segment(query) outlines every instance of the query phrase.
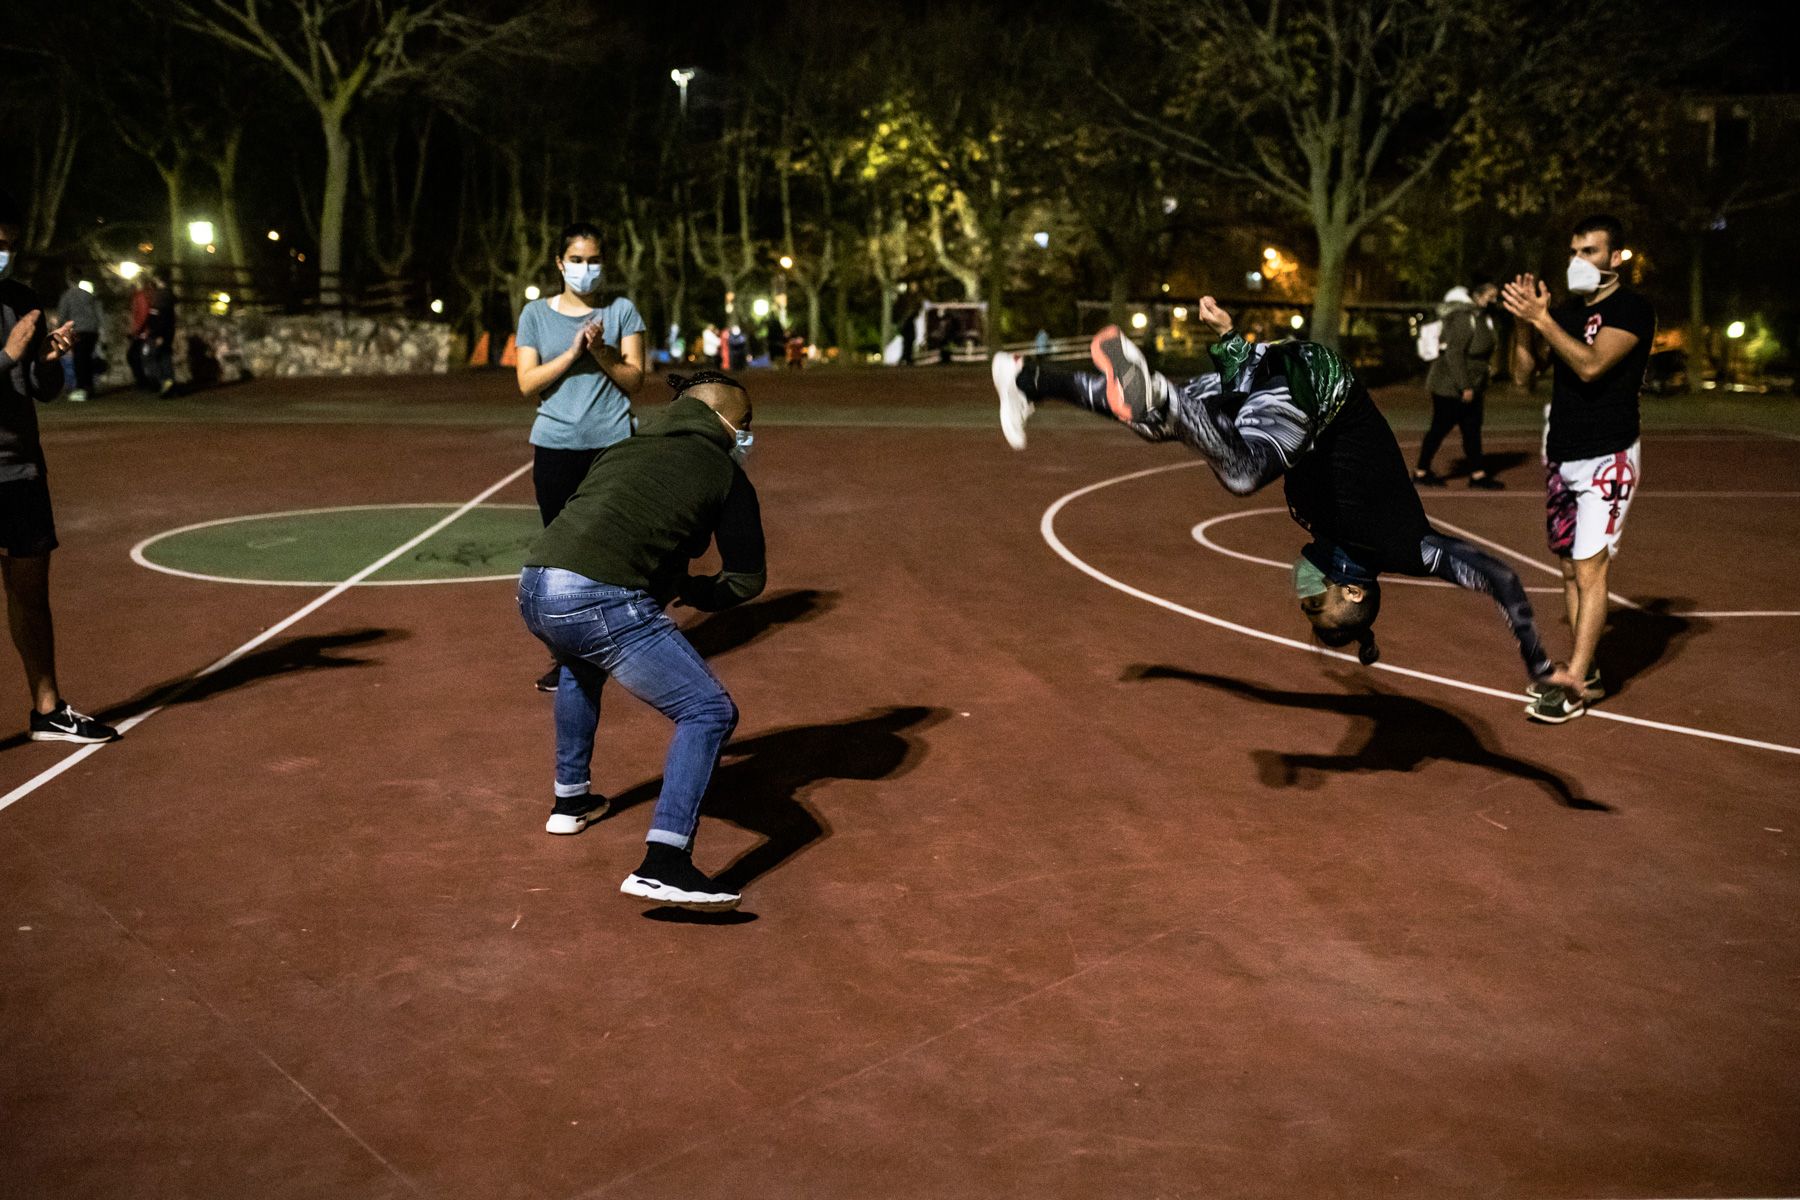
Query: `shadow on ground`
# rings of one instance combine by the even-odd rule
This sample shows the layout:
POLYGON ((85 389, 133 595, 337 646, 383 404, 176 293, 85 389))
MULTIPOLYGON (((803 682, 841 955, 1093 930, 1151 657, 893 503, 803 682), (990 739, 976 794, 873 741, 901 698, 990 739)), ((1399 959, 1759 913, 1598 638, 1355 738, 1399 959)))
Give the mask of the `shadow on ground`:
POLYGON ((1338 713, 1352 719, 1334 754, 1272 750, 1251 751, 1264 784, 1273 788, 1319 787, 1320 774, 1392 772, 1409 773, 1434 760, 1451 761, 1500 772, 1536 785, 1565 807, 1587 811, 1613 812, 1608 804, 1577 796, 1565 778, 1540 765, 1490 749, 1486 726, 1408 696, 1381 690, 1361 680, 1350 685, 1358 690, 1341 693, 1310 693, 1269 688, 1232 678, 1167 666, 1138 664, 1127 668, 1122 677, 1126 681, 1178 680, 1274 705, 1338 713))
POLYGON ((709 659, 723 655, 753 642, 775 627, 806 622, 822 616, 835 606, 838 593, 811 589, 784 591, 722 612, 710 614, 681 632, 702 656, 709 659))
MULTIPOLYGON (((175 704, 192 704, 269 679, 302 672, 360 667, 377 660, 341 653, 348 649, 404 639, 408 634, 390 629, 368 628, 285 639, 261 648, 206 676, 187 676, 157 684, 134 697, 94 713, 96 718, 113 725, 154 708, 175 704)), ((0 751, 28 743, 28 733, 19 733, 0 742, 0 751)))
POLYGON ((1710 621, 1681 616, 1678 610, 1694 608, 1694 602, 1681 598, 1660 598, 1641 602, 1638 608, 1626 608, 1615 604, 1610 609, 1607 628, 1596 652, 1595 662, 1601 673, 1603 685, 1608 695, 1618 695, 1636 677, 1679 656, 1689 637, 1710 628, 1710 621))
MULTIPOLYGON (((733 741, 726 748, 707 794, 703 815, 730 822, 765 839, 713 876, 718 883, 737 892, 810 846, 829 837, 832 828, 811 802, 820 786, 836 780, 874 781, 898 778, 913 769, 925 755, 925 743, 916 736, 947 718, 948 709, 911 706, 882 708, 850 720, 792 727, 733 741)), ((661 779, 640 784, 614 798, 607 820, 632 807, 653 802, 660 793, 661 779)))

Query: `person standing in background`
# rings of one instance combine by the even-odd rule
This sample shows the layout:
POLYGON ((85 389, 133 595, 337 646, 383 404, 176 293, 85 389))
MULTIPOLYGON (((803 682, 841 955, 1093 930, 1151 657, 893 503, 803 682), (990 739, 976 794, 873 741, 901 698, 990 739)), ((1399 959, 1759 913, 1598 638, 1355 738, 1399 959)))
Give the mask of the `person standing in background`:
POLYGON ((170 398, 175 390, 174 348, 176 333, 176 296, 166 277, 159 272, 150 275, 151 291, 145 325, 145 353, 148 379, 155 385, 159 397, 170 398))
MULTIPOLYGON (((647 377, 645 323, 633 302, 624 296, 602 299, 601 230, 580 221, 564 228, 555 264, 564 284, 560 294, 529 302, 520 313, 517 337, 517 382, 522 395, 539 401, 531 435, 534 489, 543 524, 548 527, 580 485, 600 451, 632 435, 631 397, 642 391, 647 377)), ((539 692, 556 692, 562 668, 555 662, 535 681, 539 692)))
POLYGON ((1470 468, 1469 487, 1494 490, 1505 487, 1486 470, 1481 441, 1485 395, 1489 380, 1491 361, 1497 342, 1494 323, 1487 311, 1499 295, 1496 284, 1480 278, 1468 288, 1452 288, 1445 296, 1438 315, 1442 323, 1441 347, 1428 372, 1427 385, 1433 400, 1432 422, 1423 439, 1413 479, 1422 486, 1443 486, 1444 480, 1431 469, 1436 452, 1452 427, 1460 426, 1464 456, 1470 468))
POLYGON ((145 356, 148 339, 148 328, 154 277, 147 269, 138 275, 131 294, 131 321, 128 336, 127 362, 136 388, 142 391, 154 391, 154 384, 150 381, 145 356))
POLYGON ((73 331, 71 353, 76 384, 67 397, 70 402, 84 402, 95 392, 94 373, 94 358, 99 339, 103 315, 100 303, 92 291, 82 287, 76 271, 71 270, 67 277, 67 286, 58 301, 57 312, 59 320, 71 323, 73 331))

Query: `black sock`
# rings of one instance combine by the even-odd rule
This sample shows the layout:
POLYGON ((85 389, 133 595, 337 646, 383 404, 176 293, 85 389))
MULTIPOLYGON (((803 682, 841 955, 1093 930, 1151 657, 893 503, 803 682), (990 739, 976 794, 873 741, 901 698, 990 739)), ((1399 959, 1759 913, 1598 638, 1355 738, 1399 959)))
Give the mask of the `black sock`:
POLYGON ((1018 375, 1018 385, 1027 398, 1035 402, 1051 399, 1063 401, 1085 410, 1109 417, 1113 415, 1107 403, 1104 377, 1094 372, 1072 372, 1047 369, 1035 361, 1028 361, 1018 375))

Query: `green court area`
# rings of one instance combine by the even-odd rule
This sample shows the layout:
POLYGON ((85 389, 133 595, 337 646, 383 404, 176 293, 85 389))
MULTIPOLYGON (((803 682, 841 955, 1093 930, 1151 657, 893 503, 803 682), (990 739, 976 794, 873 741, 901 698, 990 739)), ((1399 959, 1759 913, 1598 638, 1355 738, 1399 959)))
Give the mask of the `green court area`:
MULTIPOLYGON (((229 518, 165 532, 141 543, 132 554, 142 565, 176 574, 224 582, 329 586, 347 579, 458 510, 449 503, 340 507, 229 518)), ((542 522, 532 505, 482 505, 467 512, 363 581, 369 584, 418 584, 515 578, 542 522)))

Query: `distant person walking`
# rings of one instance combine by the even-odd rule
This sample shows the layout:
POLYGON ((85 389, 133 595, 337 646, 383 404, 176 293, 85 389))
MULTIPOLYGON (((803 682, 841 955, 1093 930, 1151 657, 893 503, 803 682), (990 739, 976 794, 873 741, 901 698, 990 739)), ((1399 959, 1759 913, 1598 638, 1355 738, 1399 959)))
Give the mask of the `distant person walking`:
MULTIPOLYGON (((1588 704, 1602 693, 1594 657, 1607 620, 1609 564, 1621 538, 1630 502, 1641 481, 1639 394, 1657 326, 1651 303, 1624 285, 1619 272, 1625 259, 1623 225, 1615 216, 1595 215, 1582 220, 1572 232, 1566 278, 1570 299, 1552 309, 1548 286, 1528 273, 1503 288, 1503 305, 1522 325, 1537 332, 1553 357, 1553 386, 1545 433, 1548 541, 1562 568, 1566 609, 1574 639, 1569 669, 1585 686, 1578 692, 1560 687, 1530 689, 1529 718, 1556 724, 1584 715, 1588 704)), ((1516 377, 1528 380, 1537 360, 1524 330, 1515 347, 1516 377)))
MULTIPOLYGON (((632 429, 630 398, 642 391, 647 376, 645 322, 628 297, 602 298, 601 230, 582 221, 565 227, 555 264, 564 285, 558 295, 529 302, 520 313, 517 337, 517 382, 522 395, 539 401, 529 439, 534 448, 533 482, 543 524, 548 527, 577 489, 600 451, 630 436, 632 429)), ((561 668, 555 663, 535 682, 539 691, 556 692, 561 668)))
POLYGON ((1439 309, 1440 333, 1437 355, 1431 362, 1426 382, 1434 403, 1431 424, 1422 441, 1413 479, 1423 486, 1443 486, 1444 480, 1431 468, 1435 455, 1451 428, 1460 426, 1464 456, 1470 470, 1469 487, 1483 489, 1501 489, 1505 485, 1488 473, 1482 451, 1484 401, 1497 339, 1493 320, 1488 311, 1498 296, 1499 288, 1490 280, 1478 279, 1468 288, 1456 287, 1447 292, 1439 309))
POLYGON ((31 740, 97 743, 116 739, 117 731, 73 709, 61 696, 56 673, 53 624, 49 593, 49 559, 58 544, 35 406, 41 400, 53 399, 63 388, 62 358, 73 345, 73 322, 49 329, 36 294, 14 278, 23 213, 10 198, 0 195, 0 578, 3 582, 12 641, 21 659, 33 703, 27 723, 31 740))
POLYGON ((71 271, 67 277, 67 286, 57 304, 58 319, 73 325, 71 354, 76 384, 67 397, 70 402, 86 402, 95 391, 94 360, 100 336, 103 313, 97 297, 89 290, 82 287, 77 272, 71 271))
POLYGON ((172 396, 175 390, 174 348, 176 334, 177 298, 166 276, 159 271, 151 275, 151 290, 145 326, 145 355, 148 379, 154 385, 159 396, 166 398, 172 396))
POLYGON ((143 270, 138 276, 131 295, 131 320, 128 337, 127 361, 136 389, 154 391, 154 383, 150 378, 146 354, 148 343, 148 330, 154 286, 153 274, 143 270))

